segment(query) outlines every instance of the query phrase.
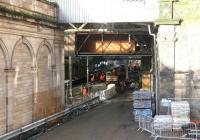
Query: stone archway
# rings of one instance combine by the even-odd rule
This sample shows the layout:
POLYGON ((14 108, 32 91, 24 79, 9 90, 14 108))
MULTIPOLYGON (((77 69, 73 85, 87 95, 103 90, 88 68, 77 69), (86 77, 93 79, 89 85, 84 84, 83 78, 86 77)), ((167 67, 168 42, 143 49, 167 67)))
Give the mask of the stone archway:
POLYGON ((12 107, 13 113, 12 111, 13 125, 13 129, 17 129, 18 128, 26 125, 32 122, 33 118, 32 119, 33 113, 33 77, 31 68, 33 65, 33 56, 32 51, 31 53, 32 48, 29 43, 25 43, 28 41, 23 39, 17 42, 12 55, 12 66, 15 70, 14 83, 13 91, 13 95, 12 99, 13 99, 12 107))
POLYGON ((34 103, 35 109, 34 116, 34 120, 38 120, 53 114, 56 112, 56 108, 55 103, 56 103, 55 98, 55 88, 53 87, 53 83, 52 64, 52 53, 50 47, 45 44, 41 44, 41 45, 38 50, 37 55, 37 59, 38 73, 37 77, 38 85, 37 93, 35 93, 35 105, 34 103))

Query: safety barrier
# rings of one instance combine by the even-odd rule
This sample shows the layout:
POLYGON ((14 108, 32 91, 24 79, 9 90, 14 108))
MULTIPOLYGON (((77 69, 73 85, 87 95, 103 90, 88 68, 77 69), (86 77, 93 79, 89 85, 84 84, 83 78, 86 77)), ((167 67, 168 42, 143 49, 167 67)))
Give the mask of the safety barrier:
POLYGON ((191 122, 184 125, 179 128, 174 129, 173 125, 172 123, 172 127, 169 129, 163 129, 163 127, 161 123, 159 127, 158 124, 155 129, 154 124, 153 118, 148 117, 140 115, 139 118, 139 127, 138 131, 141 130, 141 132, 144 131, 146 131, 150 133, 152 138, 155 140, 159 138, 172 139, 176 139, 193 140, 200 140, 200 130, 198 129, 196 124, 191 122))
MULTIPOLYGON (((59 121, 57 125, 59 125, 64 122, 78 115, 82 112, 86 110, 88 110, 94 106, 95 106, 100 102, 99 97, 95 97, 95 98, 88 100, 78 105, 74 106, 70 108, 68 108, 62 111, 45 118, 20 128, 13 131, 12 131, 0 136, 0 140, 6 140, 10 139, 19 135, 21 135, 40 126, 44 125, 48 123, 53 120, 60 118, 60 123, 59 121)), ((45 129, 47 129, 46 127, 45 129)))

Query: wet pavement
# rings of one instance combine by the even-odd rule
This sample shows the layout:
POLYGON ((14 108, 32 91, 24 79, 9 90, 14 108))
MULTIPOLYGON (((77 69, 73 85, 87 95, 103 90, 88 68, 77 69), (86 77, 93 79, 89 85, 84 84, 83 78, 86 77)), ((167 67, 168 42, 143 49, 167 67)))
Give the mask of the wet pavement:
POLYGON ((139 133, 141 132, 137 132, 138 127, 138 123, 135 123, 133 118, 132 115, 132 95, 128 93, 121 95, 119 95, 111 100, 109 100, 90 110, 76 117, 72 120, 49 132, 42 135, 35 140, 148 140, 149 138, 149 134, 145 132, 139 133))

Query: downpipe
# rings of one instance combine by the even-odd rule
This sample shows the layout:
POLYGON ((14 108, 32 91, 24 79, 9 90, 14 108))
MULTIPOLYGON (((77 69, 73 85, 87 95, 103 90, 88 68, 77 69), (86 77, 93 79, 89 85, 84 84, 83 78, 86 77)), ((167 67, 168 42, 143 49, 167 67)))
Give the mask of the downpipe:
POLYGON ((154 69, 153 67, 156 76, 155 83, 156 81, 155 86, 155 94, 156 98, 155 96, 156 100, 156 114, 158 114, 158 87, 159 89, 158 80, 159 77, 158 68, 159 70, 158 65, 158 49, 156 43, 156 35, 153 33, 152 32, 150 26, 150 24, 148 24, 148 29, 149 35, 153 37, 154 50, 153 48, 154 52, 154 69))

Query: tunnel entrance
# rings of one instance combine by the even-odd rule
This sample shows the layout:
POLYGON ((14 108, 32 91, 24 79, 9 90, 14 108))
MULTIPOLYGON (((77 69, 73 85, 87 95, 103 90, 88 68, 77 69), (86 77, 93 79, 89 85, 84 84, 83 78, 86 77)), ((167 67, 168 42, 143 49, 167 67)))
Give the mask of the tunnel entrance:
POLYGON ((126 81, 127 89, 134 85, 136 88, 133 90, 147 90, 152 92, 156 99, 156 70, 155 47, 155 39, 151 32, 156 32, 156 28, 153 23, 114 23, 100 24, 88 23, 86 24, 74 24, 69 26, 68 30, 65 30, 66 34, 65 38, 66 44, 65 50, 66 50, 65 64, 66 74, 66 79, 70 79, 70 67, 72 67, 72 83, 76 83, 78 81, 85 83, 92 83, 91 79, 98 79, 99 73, 103 73, 105 76, 104 82, 107 84, 113 83, 120 86, 121 81, 126 81), (73 61, 69 62, 71 58, 73 61), (69 64, 72 63, 72 66, 69 64))

